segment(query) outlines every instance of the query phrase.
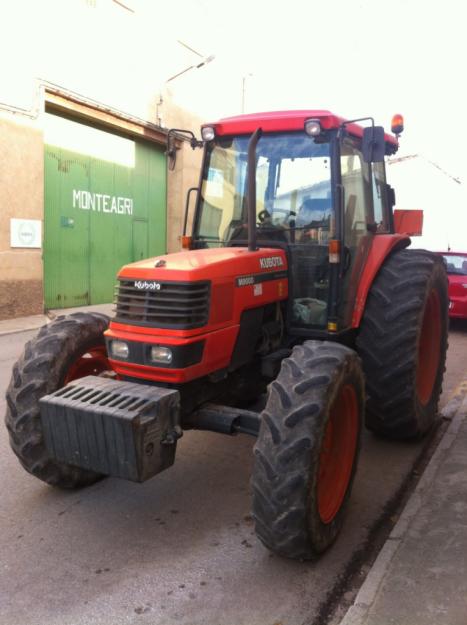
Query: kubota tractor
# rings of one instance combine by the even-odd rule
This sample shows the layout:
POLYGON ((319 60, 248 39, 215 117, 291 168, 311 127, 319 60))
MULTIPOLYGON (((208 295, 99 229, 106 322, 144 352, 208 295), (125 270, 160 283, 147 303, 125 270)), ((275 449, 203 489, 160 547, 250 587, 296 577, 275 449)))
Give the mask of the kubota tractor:
MULTIPOLYGON (((304 559, 318 555, 334 541, 341 526, 356 469, 362 420, 374 432, 396 439, 419 437, 435 423, 447 348, 448 299, 446 273, 440 256, 408 248, 410 236, 394 231, 394 190, 386 183, 384 158, 397 150, 402 120, 395 121, 390 135, 371 121, 366 127, 324 111, 307 110, 239 116, 202 127, 202 131, 204 155, 191 233, 183 236, 184 251, 130 264, 119 271, 115 315, 111 320, 98 313, 79 313, 59 318, 41 329, 15 365, 7 396, 7 424, 13 449, 26 471, 52 485, 68 488, 81 487, 109 475, 142 482, 174 463, 177 440, 187 428, 233 434, 241 432, 257 436, 251 482, 253 515, 258 536, 269 549, 285 556, 304 559), (268 397, 258 411, 251 404, 266 392, 268 397)), ((169 158, 176 154, 172 141, 169 158)))

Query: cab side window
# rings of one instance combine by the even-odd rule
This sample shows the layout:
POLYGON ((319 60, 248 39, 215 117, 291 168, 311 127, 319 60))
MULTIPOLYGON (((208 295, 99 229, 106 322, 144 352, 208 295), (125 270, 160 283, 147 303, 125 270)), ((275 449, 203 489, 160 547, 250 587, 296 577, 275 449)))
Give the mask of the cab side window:
POLYGON ((373 205, 374 209, 374 221, 377 227, 377 232, 389 232, 388 213, 387 188, 384 162, 375 162, 372 166, 373 205))
POLYGON ((345 201, 344 235, 346 244, 349 248, 356 249, 361 238, 367 234, 367 224, 373 221, 371 206, 371 191, 369 177, 369 165, 363 161, 361 153, 352 142, 347 140, 342 143, 341 150, 341 175, 345 201))

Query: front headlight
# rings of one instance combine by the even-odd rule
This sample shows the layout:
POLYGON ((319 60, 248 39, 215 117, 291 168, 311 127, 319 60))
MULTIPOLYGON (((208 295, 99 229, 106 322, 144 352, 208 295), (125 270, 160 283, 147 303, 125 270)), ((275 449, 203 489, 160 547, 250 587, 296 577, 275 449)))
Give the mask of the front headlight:
POLYGON ((127 343, 123 341, 117 340, 111 340, 111 355, 118 358, 127 359, 129 355, 129 347, 127 343))
POLYGON ((166 364, 170 364, 172 360, 172 351, 168 347, 158 346, 152 346, 150 352, 150 357, 151 361, 166 364))

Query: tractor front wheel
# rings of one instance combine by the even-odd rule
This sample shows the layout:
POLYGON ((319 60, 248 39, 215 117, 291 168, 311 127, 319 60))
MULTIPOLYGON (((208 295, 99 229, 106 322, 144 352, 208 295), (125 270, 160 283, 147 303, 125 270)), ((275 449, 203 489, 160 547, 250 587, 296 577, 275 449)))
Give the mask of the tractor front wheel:
POLYGON ((340 531, 357 464, 361 426, 364 408, 364 382, 359 359, 354 351, 340 344, 321 341, 307 341, 303 345, 295 347, 290 357, 284 360, 278 377, 270 386, 269 396, 262 418, 259 435, 255 447, 252 480, 253 499, 252 508, 257 534, 266 547, 280 555, 300 559, 312 559, 331 545, 340 531))
POLYGON ((108 317, 98 313, 77 313, 60 317, 51 323, 41 328, 37 336, 26 344, 24 352, 14 366, 12 378, 6 394, 7 408, 5 420, 9 433, 11 446, 23 467, 34 476, 52 485, 64 488, 75 488, 91 484, 103 476, 96 473, 64 464, 50 458, 44 442, 40 414, 39 401, 44 395, 52 393, 72 380, 89 375, 98 375, 110 369, 106 354, 103 334, 108 325, 108 317))

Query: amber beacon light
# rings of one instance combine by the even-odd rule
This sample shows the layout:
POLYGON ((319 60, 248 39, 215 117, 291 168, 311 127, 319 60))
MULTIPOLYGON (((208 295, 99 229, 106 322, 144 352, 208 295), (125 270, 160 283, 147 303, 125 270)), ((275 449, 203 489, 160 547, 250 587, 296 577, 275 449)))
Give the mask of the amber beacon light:
POLYGON ((391 129, 393 133, 397 136, 399 135, 403 132, 404 128, 404 121, 403 116, 399 114, 395 114, 392 119, 391 125, 391 129))

